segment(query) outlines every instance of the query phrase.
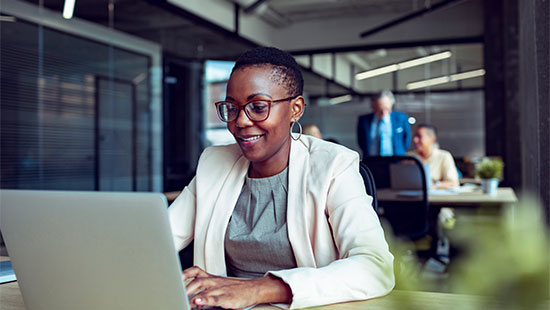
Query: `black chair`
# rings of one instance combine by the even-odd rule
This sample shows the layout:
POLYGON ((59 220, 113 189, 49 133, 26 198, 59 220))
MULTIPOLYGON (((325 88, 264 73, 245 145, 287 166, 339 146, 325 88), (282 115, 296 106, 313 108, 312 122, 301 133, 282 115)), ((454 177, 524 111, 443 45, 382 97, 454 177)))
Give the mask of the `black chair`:
POLYGON ((183 249, 178 253, 180 262, 180 265, 182 269, 182 271, 193 266, 194 258, 193 260, 194 245, 194 241, 192 241, 188 246, 183 249))
POLYGON ((407 156, 394 156, 390 157, 375 156, 371 157, 365 157, 361 162, 370 169, 374 178, 378 195, 378 203, 379 215, 387 220, 391 227, 395 237, 413 240, 417 240, 427 235, 430 228, 430 217, 427 190, 428 190, 427 181, 423 165, 418 158, 407 156), (407 173, 413 173, 410 178, 420 185, 418 188, 409 188, 405 196, 405 192, 400 193, 398 189, 394 189, 391 185, 399 180, 392 182, 391 177, 390 169, 399 169, 400 165, 407 169, 407 173), (389 198, 382 195, 381 190, 388 190, 393 191, 394 195, 389 198))
POLYGON ((359 167, 360 173, 363 179, 367 194, 368 194, 373 198, 372 205, 373 209, 378 213, 378 202, 376 190, 376 186, 374 178, 372 173, 368 167, 367 166, 367 165, 362 162, 361 162, 359 167))

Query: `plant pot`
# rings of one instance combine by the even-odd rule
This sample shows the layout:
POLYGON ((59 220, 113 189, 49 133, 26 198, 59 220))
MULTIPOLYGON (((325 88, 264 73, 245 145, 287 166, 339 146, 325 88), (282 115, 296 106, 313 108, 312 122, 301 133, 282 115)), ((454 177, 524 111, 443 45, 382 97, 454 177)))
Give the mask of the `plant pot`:
POLYGON ((481 179, 481 188, 483 192, 489 195, 496 195, 498 186, 498 182, 499 182, 497 178, 493 178, 489 179, 481 179))

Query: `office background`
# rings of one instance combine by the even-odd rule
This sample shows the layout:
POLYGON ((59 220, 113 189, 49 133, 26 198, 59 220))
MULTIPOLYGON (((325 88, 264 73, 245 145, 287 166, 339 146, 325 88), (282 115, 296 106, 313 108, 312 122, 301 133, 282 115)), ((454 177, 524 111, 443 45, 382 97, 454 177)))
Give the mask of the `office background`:
POLYGON ((10 188, 151 191, 169 191, 182 189, 192 175, 200 152, 209 144, 227 141, 220 126, 212 116, 212 99, 224 93, 224 72, 242 51, 258 45, 273 45, 291 52, 304 70, 307 108, 303 123, 317 123, 324 134, 357 151, 355 126, 358 115, 370 112, 369 95, 381 89, 390 89, 396 93, 396 110, 408 113, 413 125, 428 122, 439 127, 440 144, 458 159, 474 160, 486 155, 502 157, 505 163, 504 185, 536 193, 545 207, 547 219, 550 202, 549 73, 549 3, 542 0, 523 1, 515 0, 420 1, 411 0, 367 1, 283 0, 279 1, 179 0, 112 0, 108 1, 76 0, 73 16, 69 19, 62 17, 64 1, 45 0, 33 1, 2 0, 1 6, 1 188, 10 188), (393 71, 387 67, 432 55, 443 55, 441 60, 393 71), (382 68, 391 71, 360 80, 355 75, 382 68), (209 74, 207 69, 214 60, 222 72, 219 76, 209 74), (414 82, 426 82, 438 78, 441 83, 422 87, 414 82), (457 74, 477 72, 477 76, 456 80, 457 74))

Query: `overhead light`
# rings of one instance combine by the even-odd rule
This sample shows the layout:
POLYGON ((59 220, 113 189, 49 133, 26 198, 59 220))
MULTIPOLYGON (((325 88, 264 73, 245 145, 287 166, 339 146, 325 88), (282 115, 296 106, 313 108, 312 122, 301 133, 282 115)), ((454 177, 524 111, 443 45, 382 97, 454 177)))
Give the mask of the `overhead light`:
POLYGON ((65 0, 63 12, 63 17, 66 19, 70 19, 73 17, 75 2, 75 0, 65 0))
POLYGON ((1 15, 0 18, 0 22, 15 22, 16 20, 17 19, 13 16, 11 16, 1 15))
POLYGON ((384 74, 413 67, 437 61, 449 58, 453 55, 450 51, 446 51, 441 53, 431 55, 415 59, 406 61, 367 71, 356 74, 355 79, 360 80, 365 79, 384 74))
POLYGON ((448 76, 442 76, 444 77, 440 77, 416 82, 408 83, 406 87, 409 91, 410 90, 432 86, 446 83, 450 82, 450 77, 448 76))
POLYGON ((485 71, 486 70, 482 69, 475 70, 461 73, 454 74, 449 76, 445 76, 416 82, 408 83, 406 87, 409 90, 423 88, 447 83, 457 81, 471 78, 478 77, 485 75, 485 71))
POLYGON ((358 80, 361 80, 388 73, 393 72, 398 70, 398 66, 395 64, 387 66, 371 70, 356 74, 355 78, 358 80))
POLYGON ((348 94, 346 95, 331 98, 329 99, 329 103, 333 105, 342 103, 347 102, 352 100, 352 95, 348 94))
POLYGON ((481 76, 485 75, 485 70, 483 69, 479 69, 477 70, 471 71, 450 75, 451 81, 455 81, 472 78, 481 76))
POLYGON ((450 58, 453 54, 449 51, 448 51, 428 56, 407 61, 397 64, 400 70, 412 67, 445 59, 450 58))

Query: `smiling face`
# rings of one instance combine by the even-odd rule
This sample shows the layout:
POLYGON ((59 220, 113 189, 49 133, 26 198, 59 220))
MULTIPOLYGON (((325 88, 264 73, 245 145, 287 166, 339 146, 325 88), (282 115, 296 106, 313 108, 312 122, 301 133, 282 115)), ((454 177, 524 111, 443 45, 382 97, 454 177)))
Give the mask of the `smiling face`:
POLYGON ((430 153, 432 149, 434 142, 435 144, 436 139, 435 135, 427 128, 423 127, 419 127, 416 131, 414 136, 413 139, 414 144, 417 151, 418 152, 422 154, 430 153))
MULTIPOLYGON (((265 177, 277 174, 286 168, 290 151, 290 129, 292 121, 298 121, 303 113, 304 105, 304 98, 300 96, 294 99, 272 104, 268 118, 260 122, 253 122, 246 115, 242 108, 236 120, 227 123, 228 130, 232 133, 244 155, 251 163, 250 177, 265 177)), ((238 69, 231 76, 227 85, 226 100, 236 104, 241 107, 252 100, 276 100, 289 97, 293 95, 288 93, 281 83, 277 83, 273 78, 273 69, 269 64, 259 66, 249 66, 238 69)))

